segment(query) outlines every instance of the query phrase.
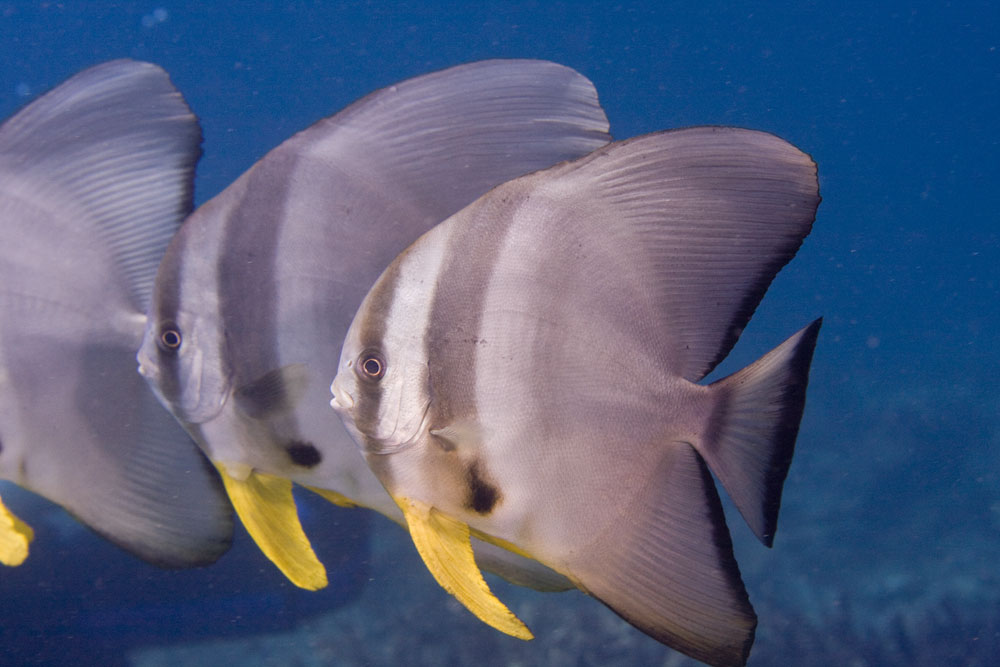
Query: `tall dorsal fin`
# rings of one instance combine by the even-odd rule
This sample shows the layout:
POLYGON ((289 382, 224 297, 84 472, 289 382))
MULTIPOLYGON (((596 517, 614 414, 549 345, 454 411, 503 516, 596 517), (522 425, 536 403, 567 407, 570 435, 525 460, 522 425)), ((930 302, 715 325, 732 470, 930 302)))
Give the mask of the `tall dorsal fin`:
POLYGON ((622 309, 623 290, 633 290, 628 298, 648 302, 659 317, 650 325, 662 333, 649 338, 650 353, 661 356, 667 367, 693 382, 702 379, 729 353, 778 271, 792 258, 811 229, 819 201, 816 167, 810 157, 784 140, 762 131, 710 126, 660 132, 612 144, 576 161, 524 179, 522 214, 528 221, 557 210, 567 218, 563 228, 615 239, 616 275, 592 282, 592 300, 602 300, 612 308, 622 309))
POLYGON ((175 568, 212 563, 229 547, 233 514, 220 482, 187 434, 158 403, 136 372, 135 354, 143 336, 145 305, 156 268, 168 240, 191 207, 193 169, 200 152, 198 122, 161 68, 145 63, 120 59, 88 69, 36 100, 0 126, 0 227, 5 239, 0 250, 0 470, 13 481, 57 503, 113 542, 154 563, 175 568))
POLYGON ((74 204, 77 217, 72 224, 84 227, 111 251, 112 259, 128 289, 132 306, 142 314, 146 311, 157 266, 171 237, 193 206, 193 171, 200 154, 201 132, 196 118, 162 69, 154 65, 130 60, 115 60, 85 70, 30 104, 0 127, 0 172, 16 173, 20 196, 53 198, 74 204))

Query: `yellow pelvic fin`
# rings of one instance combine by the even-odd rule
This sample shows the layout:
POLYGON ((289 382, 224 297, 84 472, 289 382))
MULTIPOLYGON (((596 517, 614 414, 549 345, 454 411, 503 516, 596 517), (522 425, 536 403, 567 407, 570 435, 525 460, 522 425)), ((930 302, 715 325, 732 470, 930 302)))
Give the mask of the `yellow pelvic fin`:
POLYGON ((481 532, 477 530, 471 530, 471 535, 482 541, 504 549, 524 558, 532 560, 537 560, 531 555, 510 542, 481 532))
POLYGON ((18 566, 25 560, 28 554, 28 544, 34 539, 34 533, 32 529, 6 508, 0 498, 0 563, 9 566, 18 566))
POLYGON ((403 511, 414 543, 425 564, 440 585, 482 621, 506 634, 525 640, 533 639, 532 633, 490 590, 475 562, 471 544, 469 526, 442 513, 422 502, 394 496, 395 501, 403 511))
POLYGON ((351 508, 358 507, 357 503, 356 503, 349 498, 335 491, 310 486, 306 486, 306 488, 324 498, 329 502, 338 506, 351 508))
POLYGON ((295 585, 308 590, 319 590, 328 584, 325 568, 314 552, 298 518, 290 480, 253 471, 245 480, 238 480, 227 473, 224 466, 217 464, 229 497, 244 526, 262 551, 295 585))

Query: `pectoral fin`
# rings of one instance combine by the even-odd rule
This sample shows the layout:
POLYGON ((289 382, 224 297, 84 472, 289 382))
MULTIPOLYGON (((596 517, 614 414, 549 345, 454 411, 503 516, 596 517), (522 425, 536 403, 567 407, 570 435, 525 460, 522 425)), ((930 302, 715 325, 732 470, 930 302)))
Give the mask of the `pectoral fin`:
POLYGON ((292 409, 301 399, 308 387, 308 373, 304 364, 291 364, 266 373, 255 380, 238 387, 233 394, 236 403, 244 413, 256 419, 264 419, 271 415, 292 409))
POLYGON ((227 492, 232 503, 245 527, 263 553, 296 585, 307 590, 319 590, 328 584, 325 568, 315 554, 299 521, 292 491, 292 484, 290 480, 252 471, 243 481, 228 474, 224 466, 217 464, 227 492))
POLYGON ((478 425, 459 421, 451 423, 439 428, 432 428, 429 432, 446 451, 452 451, 466 448, 482 443, 485 439, 478 425))
POLYGON ((439 584, 482 621, 506 634, 525 640, 534 638, 532 633, 489 589, 474 559, 468 525, 445 515, 427 504, 401 497, 393 497, 404 513, 414 543, 422 559, 439 584))
POLYGON ((0 563, 9 566, 18 566, 25 560, 28 554, 28 545, 32 540, 34 536, 33 530, 5 507, 0 498, 0 563))

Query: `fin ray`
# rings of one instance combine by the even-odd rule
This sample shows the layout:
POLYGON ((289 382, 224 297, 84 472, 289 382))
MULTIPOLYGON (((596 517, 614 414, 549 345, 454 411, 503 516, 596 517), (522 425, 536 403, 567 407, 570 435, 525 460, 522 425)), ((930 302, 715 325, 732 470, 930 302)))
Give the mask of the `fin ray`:
POLYGON ((515 585, 543 592, 560 592, 573 589, 575 585, 564 576, 544 565, 513 545, 487 535, 474 531, 472 544, 476 562, 481 569, 492 573, 515 585))
POLYGON ((656 313, 658 322, 670 324, 649 332, 650 350, 672 371, 693 382, 702 379, 729 353, 776 274, 794 255, 810 231, 819 201, 816 166, 809 156, 782 139, 768 133, 729 127, 695 127, 655 133, 611 144, 579 160, 525 178, 520 185, 498 189, 496 197, 522 202, 524 220, 553 218, 551 211, 560 211, 558 221, 544 225, 615 240, 615 253, 625 253, 613 271, 599 264, 593 270, 603 279, 596 281, 587 303, 605 303, 615 319, 622 319, 622 301, 634 302, 656 313))
POLYGON ((346 496, 335 491, 312 486, 307 486, 306 488, 333 504, 341 507, 350 508, 358 507, 357 503, 346 496))
MULTIPOLYGON (((129 292, 131 304, 137 312, 146 312, 157 267, 172 236, 193 206, 193 171, 200 154, 201 131, 198 122, 163 70, 153 64, 118 59, 85 70, 38 99, 0 126, 0 170, 14 195, 35 200, 47 200, 73 207, 65 224, 75 226, 83 244, 98 244, 111 253, 114 281, 129 292)), ((59 262, 47 262, 50 271, 62 271, 63 280, 72 280, 59 262)), ((31 233, 50 236, 55 231, 46 226, 31 233)), ((94 265, 80 267, 92 272, 94 265)))
POLYGON ((433 213, 432 225, 484 193, 483 184, 491 185, 586 154, 610 141, 608 122, 591 81, 569 68, 542 60, 486 60, 462 65, 411 79, 370 94, 329 119, 321 121, 288 142, 289 147, 349 166, 350 172, 364 174, 366 181, 391 187, 397 199, 419 204, 419 210, 433 213))

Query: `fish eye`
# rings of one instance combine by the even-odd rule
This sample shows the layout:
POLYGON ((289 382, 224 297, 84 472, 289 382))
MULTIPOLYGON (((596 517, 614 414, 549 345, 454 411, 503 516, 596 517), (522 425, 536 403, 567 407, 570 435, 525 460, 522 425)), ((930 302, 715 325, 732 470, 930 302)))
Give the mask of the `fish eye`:
POLYGON ((362 375, 368 379, 377 380, 381 379, 385 375, 386 365, 384 359, 376 352, 369 351, 362 354, 359 360, 358 367, 362 375))
POLYGON ((173 324, 163 326, 161 330, 159 338, 160 347, 165 351, 172 352, 180 348, 182 343, 182 337, 180 332, 173 324))

